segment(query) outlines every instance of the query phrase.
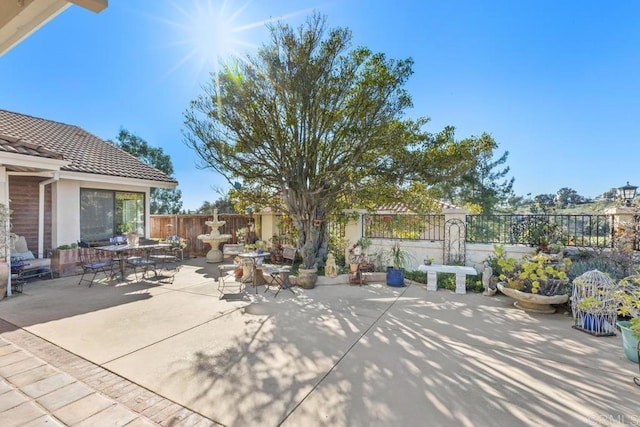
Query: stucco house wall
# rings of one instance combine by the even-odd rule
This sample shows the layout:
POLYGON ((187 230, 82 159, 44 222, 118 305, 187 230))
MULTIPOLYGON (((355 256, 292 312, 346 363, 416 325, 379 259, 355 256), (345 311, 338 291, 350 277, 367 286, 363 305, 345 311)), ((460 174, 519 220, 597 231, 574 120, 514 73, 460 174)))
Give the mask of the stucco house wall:
POLYGON ((176 188, 177 182, 162 172, 141 162, 137 158, 77 126, 0 109, 0 201, 13 210, 13 232, 25 236, 30 249, 41 258, 48 249, 80 240, 80 201, 82 188, 140 193, 144 194, 144 209, 145 235, 150 236, 150 188, 176 188))

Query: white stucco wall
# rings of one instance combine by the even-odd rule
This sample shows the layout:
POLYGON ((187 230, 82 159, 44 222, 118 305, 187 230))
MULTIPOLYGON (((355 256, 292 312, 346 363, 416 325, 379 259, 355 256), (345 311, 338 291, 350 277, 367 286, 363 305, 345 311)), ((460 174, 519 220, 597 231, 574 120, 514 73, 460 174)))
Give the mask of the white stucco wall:
POLYGON ((55 248, 61 245, 74 243, 80 241, 80 187, 78 181, 60 180, 52 185, 52 247, 55 248))
POLYGON ((145 193, 145 236, 150 236, 150 190, 148 187, 128 185, 122 185, 107 183, 100 183, 89 181, 85 181, 62 179, 52 185, 52 247, 56 247, 64 244, 74 243, 80 240, 80 189, 83 188, 145 193))
MULTIPOLYGON (((433 263, 438 264, 443 263, 444 254, 442 241, 435 242, 419 240, 398 240, 402 249, 406 250, 410 253, 411 263, 405 270, 412 271, 417 270, 419 265, 422 264, 427 257, 433 258, 433 263)), ((484 262, 486 258, 494 253, 494 247, 490 244, 466 244, 466 265, 474 267, 478 272, 482 271, 484 262)), ((502 245, 505 249, 507 256, 518 259, 527 254, 531 254, 535 252, 534 248, 528 246, 518 245, 502 245)), ((397 240, 393 239, 380 239, 374 238, 370 247, 367 252, 371 254, 390 250, 397 240)))

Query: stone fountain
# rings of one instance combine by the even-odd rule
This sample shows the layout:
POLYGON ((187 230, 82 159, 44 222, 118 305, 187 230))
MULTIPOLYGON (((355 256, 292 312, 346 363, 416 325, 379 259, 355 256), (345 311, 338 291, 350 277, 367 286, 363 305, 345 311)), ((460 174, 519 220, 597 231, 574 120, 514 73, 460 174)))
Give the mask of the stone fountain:
POLYGON ((214 209, 214 217, 213 221, 206 221, 205 224, 211 228, 211 233, 200 235, 197 238, 203 242, 211 245, 211 249, 206 256, 207 263, 217 263, 223 261, 223 252, 219 248, 219 244, 229 240, 232 236, 229 234, 220 234, 219 228, 227 222, 218 220, 218 213, 217 209, 214 209))

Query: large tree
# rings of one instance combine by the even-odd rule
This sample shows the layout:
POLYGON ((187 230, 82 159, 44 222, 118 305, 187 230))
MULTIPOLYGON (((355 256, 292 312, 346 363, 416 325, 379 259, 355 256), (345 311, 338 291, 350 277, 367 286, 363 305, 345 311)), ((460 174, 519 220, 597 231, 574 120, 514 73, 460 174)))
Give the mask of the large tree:
POLYGON ((432 186, 432 192, 437 198, 447 200, 459 206, 475 207, 478 211, 487 214, 493 213, 494 209, 500 205, 506 205, 513 192, 514 178, 507 178, 510 168, 501 166, 506 163, 509 153, 505 152, 495 160, 493 153, 498 146, 497 142, 489 135, 485 133, 479 136, 470 136, 459 141, 455 140, 455 127, 449 126, 433 137, 434 143, 420 156, 413 156, 415 165, 413 169, 414 173, 432 186), (441 175, 436 179, 432 176, 434 171, 441 175))
POLYGON ((231 182, 242 181, 240 192, 255 205, 270 204, 290 215, 298 232, 304 267, 316 267, 325 257, 328 239, 324 221, 329 213, 349 204, 370 202, 374 198, 382 203, 416 187, 410 185, 413 177, 432 183, 459 168, 468 150, 451 141, 441 141, 421 130, 427 119, 404 119, 405 110, 411 106, 411 98, 403 87, 412 72, 412 60, 393 60, 362 47, 351 49, 351 32, 342 28, 327 30, 324 17, 314 14, 298 30, 282 23, 270 27, 271 39, 256 54, 223 66, 185 113, 185 142, 197 152, 203 166, 216 170, 231 182), (441 156, 442 168, 435 164, 419 177, 413 169, 415 158, 423 156, 427 151, 441 156))
POLYGON ((564 187, 557 191, 556 198, 556 206, 560 208, 565 208, 571 205, 575 205, 581 203, 585 201, 584 197, 578 194, 576 190, 566 187, 564 187))
POLYGON ((236 213, 234 206, 231 202, 228 197, 221 197, 212 203, 208 201, 204 201, 202 205, 196 210, 196 213, 201 214, 207 214, 212 213, 216 208, 220 214, 229 213, 236 213))
MULTIPOLYGON (((136 157, 142 162, 163 172, 168 176, 172 176, 174 172, 173 166, 170 157, 163 152, 162 148, 152 147, 146 141, 122 128, 116 138, 116 142, 111 141, 120 148, 136 157)), ((151 188, 150 195, 150 214, 178 214, 182 208, 181 191, 177 189, 173 189, 151 188)))

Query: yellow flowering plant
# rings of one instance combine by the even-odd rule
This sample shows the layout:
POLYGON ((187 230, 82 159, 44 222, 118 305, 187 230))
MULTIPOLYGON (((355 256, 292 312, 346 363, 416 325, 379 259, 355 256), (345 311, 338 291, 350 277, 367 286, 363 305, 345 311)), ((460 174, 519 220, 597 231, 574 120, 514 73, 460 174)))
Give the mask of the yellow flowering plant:
POLYGON ((612 295, 612 299, 617 305, 617 311, 619 315, 630 320, 630 326, 629 326, 636 338, 640 339, 640 275, 633 275, 622 279, 618 284, 612 295))
POLYGON ((506 286, 524 292, 549 296, 556 295, 567 294, 569 290, 568 285, 569 280, 566 272, 571 264, 570 258, 565 258, 560 261, 555 261, 549 256, 540 252, 534 256, 526 257, 519 261, 514 258, 510 258, 504 257, 497 260, 502 270, 502 272, 499 277, 502 282, 506 283, 506 286))

